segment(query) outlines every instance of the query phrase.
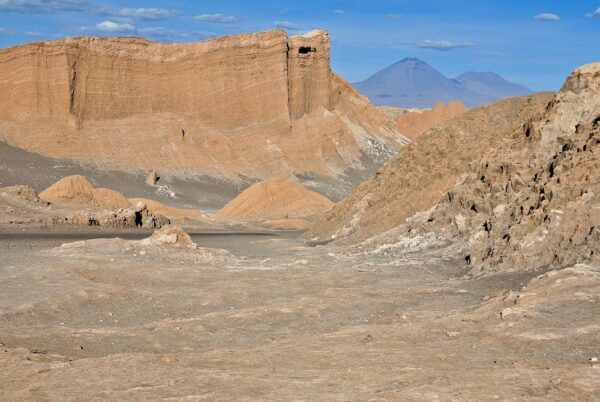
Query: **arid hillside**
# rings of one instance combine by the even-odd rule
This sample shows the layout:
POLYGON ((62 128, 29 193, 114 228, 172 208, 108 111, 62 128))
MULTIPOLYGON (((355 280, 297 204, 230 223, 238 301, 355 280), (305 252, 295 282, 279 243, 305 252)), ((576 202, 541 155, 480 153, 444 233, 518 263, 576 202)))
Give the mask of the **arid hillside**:
POLYGON ((432 109, 420 111, 412 111, 399 115, 395 118, 397 129, 413 141, 419 136, 428 130, 466 112, 467 108, 459 101, 452 101, 447 104, 439 101, 432 109))
POLYGON ((191 174, 235 180, 246 177, 261 179, 278 174, 322 179, 341 192, 346 191, 368 171, 388 160, 408 141, 394 129, 393 122, 330 70, 328 33, 324 31, 314 31, 304 35, 288 37, 284 31, 277 30, 185 44, 162 44, 135 38, 104 38, 84 37, 27 44, 0 51, 0 139, 13 146, 52 157, 91 162, 101 167, 122 170, 157 170, 163 173, 191 174))
POLYGON ((471 165, 458 184, 452 187, 430 215, 427 231, 432 231, 452 240, 458 240, 465 245, 465 260, 483 269, 510 269, 567 266, 596 259, 600 256, 600 62, 580 67, 569 76, 561 89, 541 115, 533 119, 498 146, 492 148, 471 165))
POLYGON ((530 119, 543 110, 552 98, 551 94, 544 93, 526 97, 514 98, 496 102, 469 111, 454 119, 423 134, 413 143, 402 150, 395 159, 385 166, 371 179, 363 183, 320 221, 306 234, 307 238, 322 241, 342 239, 347 242, 359 241, 397 226, 416 213, 433 207, 456 181, 465 173, 469 164, 491 148, 495 148, 508 139, 530 119))

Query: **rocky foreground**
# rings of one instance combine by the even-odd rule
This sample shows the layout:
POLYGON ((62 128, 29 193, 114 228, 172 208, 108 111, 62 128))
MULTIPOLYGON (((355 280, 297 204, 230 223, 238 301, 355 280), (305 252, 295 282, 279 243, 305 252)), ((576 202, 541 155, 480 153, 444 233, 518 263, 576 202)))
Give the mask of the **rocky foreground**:
POLYGON ((179 232, 168 231, 147 240, 96 239, 72 243, 0 240, 2 289, 0 296, 0 400, 351 400, 593 400, 600 390, 600 372, 598 343, 600 304, 600 267, 582 264, 559 270, 488 275, 475 280, 468 277, 463 263, 452 259, 448 250, 426 251, 408 243, 401 258, 376 252, 366 253, 333 246, 308 248, 298 241, 275 238, 255 241, 250 256, 244 256, 232 237, 225 245, 230 251, 210 249, 194 245, 179 232))

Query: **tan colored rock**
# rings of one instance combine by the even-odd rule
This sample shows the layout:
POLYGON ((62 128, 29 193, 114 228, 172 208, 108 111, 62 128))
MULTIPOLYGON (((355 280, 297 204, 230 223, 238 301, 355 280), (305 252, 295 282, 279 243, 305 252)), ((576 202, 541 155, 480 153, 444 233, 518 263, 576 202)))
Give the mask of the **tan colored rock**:
POLYGON ((600 62, 581 67, 572 73, 543 113, 527 122, 496 147, 492 147, 480 158, 471 164, 462 179, 448 191, 430 215, 431 229, 451 239, 458 237, 465 245, 465 255, 477 269, 508 269, 554 267, 562 267, 599 258, 600 252, 600 62), (447 224, 448 218, 458 213, 466 217, 467 228, 462 236, 447 224))
POLYGON ((215 39, 198 43, 162 44, 135 38, 102 38, 84 37, 28 44, 0 50, 0 141, 48 156, 95 162, 103 167, 125 170, 135 169, 185 172, 235 180, 240 174, 254 178, 267 178, 277 174, 343 177, 350 169, 365 170, 375 161, 378 165, 391 158, 407 140, 395 130, 393 121, 329 70, 329 33, 317 31, 298 37, 288 37, 284 31, 277 30, 215 39))
POLYGON ((192 241, 191 237, 180 227, 175 225, 167 225, 154 232, 149 238, 142 240, 142 244, 147 245, 154 245, 158 246, 169 245, 188 248, 196 248, 196 245, 192 241))
POLYGON ((462 102, 456 100, 448 103, 447 105, 442 102, 438 102, 433 109, 418 111, 410 111, 395 118, 398 130, 409 138, 414 141, 422 134, 428 130, 464 113, 467 109, 462 102))
POLYGON ((285 219, 311 218, 331 209, 335 204, 325 197, 307 189, 295 181, 279 178, 272 178, 252 185, 222 208, 216 215, 218 219, 240 221, 251 221, 285 219))
POLYGON ((205 220, 210 219, 209 215, 199 210, 178 208, 172 207, 153 200, 141 198, 131 198, 127 200, 133 205, 140 203, 144 204, 153 213, 162 215, 173 221, 185 221, 186 219, 197 220, 205 220))
POLYGON ((128 208, 131 206, 128 200, 120 193, 111 189, 101 188, 96 188, 83 176, 75 175, 65 177, 61 179, 53 185, 40 193, 40 198, 49 202, 67 203, 82 206, 111 209, 128 208))
POLYGON ((481 154, 500 145, 533 116, 541 112, 552 98, 552 94, 538 94, 533 96, 516 98, 496 102, 469 111, 421 135, 416 142, 402 149, 396 158, 379 171, 375 177, 363 183, 346 198, 335 206, 333 210, 313 226, 305 236, 322 240, 345 238, 349 242, 359 241, 400 225, 416 213, 433 207, 467 170, 470 163, 479 158, 481 154))
POLYGON ((17 185, 1 188, 0 189, 0 195, 24 201, 38 203, 41 201, 38 195, 34 189, 28 186, 24 185, 17 185))
POLYGON ((148 173, 148 175, 146 179, 146 183, 151 186, 156 186, 157 182, 158 182, 159 178, 156 172, 157 171, 152 170, 152 171, 148 173))

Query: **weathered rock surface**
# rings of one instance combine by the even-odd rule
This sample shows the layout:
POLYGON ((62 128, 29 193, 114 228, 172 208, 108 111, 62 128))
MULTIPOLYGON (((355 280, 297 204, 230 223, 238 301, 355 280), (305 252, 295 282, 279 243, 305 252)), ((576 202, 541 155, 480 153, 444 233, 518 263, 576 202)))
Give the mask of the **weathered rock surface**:
POLYGON ((196 244, 194 244, 191 238, 181 227, 173 225, 166 225, 156 231, 148 238, 141 241, 142 244, 147 245, 170 245, 188 248, 197 248, 196 244))
MULTIPOLYGON (((221 38, 197 43, 167 45, 134 38, 100 38, 84 37, 22 45, 0 50, 0 140, 21 148, 50 156, 93 162, 101 166, 124 170, 135 169, 147 171, 157 169, 164 173, 198 174, 234 180, 240 175, 264 179, 279 173, 331 178, 342 177, 351 170, 359 172, 380 165, 393 156, 407 140, 394 129, 393 122, 329 69, 329 37, 325 31, 315 31, 300 37, 290 37, 282 30, 221 38)), ((338 192, 352 188, 352 183, 342 180, 332 180, 338 192)))
POLYGON ((16 199, 21 201, 37 203, 43 202, 42 201, 34 189, 28 186, 24 185, 16 185, 14 186, 0 188, 0 196, 16 199))
POLYGON ((549 94, 538 94, 533 96, 504 100, 471 110, 421 135, 416 142, 404 148, 397 157, 378 172, 375 177, 363 183, 345 199, 336 205, 332 211, 314 225, 306 236, 310 238, 325 240, 344 238, 350 242, 363 240, 375 234, 383 232, 405 222, 410 217, 416 213, 433 207, 456 181, 465 173, 469 164, 491 148, 497 147, 531 118, 542 111, 553 96, 549 94))
POLYGON ((466 243, 466 259, 482 269, 536 268, 549 266, 560 267, 598 258, 600 254, 600 62, 584 66, 574 71, 544 112, 524 125, 501 144, 488 150, 480 159, 470 164, 466 174, 458 184, 452 187, 430 215, 432 230, 440 230, 450 238, 457 237, 466 243))
POLYGON ((140 203, 144 204, 149 210, 156 214, 162 215, 172 221, 201 220, 207 220, 211 219, 209 215, 200 210, 194 209, 175 208, 153 200, 141 198, 131 198, 127 200, 133 205, 140 203))
POLYGON ((334 203, 322 195, 306 189, 297 182, 281 178, 274 178, 256 183, 245 190, 216 214, 217 218, 225 220, 248 221, 313 218, 331 209, 334 203))
POLYGON ((413 141, 419 136, 428 130, 464 113, 468 110, 461 101, 452 101, 447 104, 439 102, 431 109, 420 111, 414 111, 402 114, 395 118, 397 129, 413 141))

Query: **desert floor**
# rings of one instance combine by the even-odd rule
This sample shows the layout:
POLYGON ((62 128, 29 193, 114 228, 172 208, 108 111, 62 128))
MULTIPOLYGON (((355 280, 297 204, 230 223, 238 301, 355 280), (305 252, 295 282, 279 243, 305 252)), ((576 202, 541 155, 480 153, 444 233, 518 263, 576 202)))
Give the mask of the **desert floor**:
POLYGON ((600 356, 600 269, 583 265, 552 272, 517 272, 471 277, 463 263, 447 258, 444 249, 397 255, 367 254, 339 246, 309 247, 302 243, 298 233, 193 233, 198 249, 148 245, 139 240, 150 233, 103 231, 27 231, 4 228, 0 234, 0 400, 480 400, 593 400, 600 391, 600 365, 593 359, 600 356))

